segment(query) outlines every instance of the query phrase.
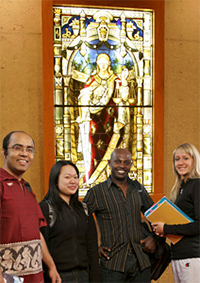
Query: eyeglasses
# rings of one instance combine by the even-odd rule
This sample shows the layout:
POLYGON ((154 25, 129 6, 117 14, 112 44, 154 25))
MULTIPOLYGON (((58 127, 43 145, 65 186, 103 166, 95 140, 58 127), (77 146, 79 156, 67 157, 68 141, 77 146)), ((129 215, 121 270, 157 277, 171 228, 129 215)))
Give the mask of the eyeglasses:
POLYGON ((22 145, 16 144, 11 147, 6 148, 8 149, 12 149, 16 152, 23 152, 25 150, 27 154, 32 155, 36 154, 35 153, 35 151, 33 147, 26 147, 22 145))

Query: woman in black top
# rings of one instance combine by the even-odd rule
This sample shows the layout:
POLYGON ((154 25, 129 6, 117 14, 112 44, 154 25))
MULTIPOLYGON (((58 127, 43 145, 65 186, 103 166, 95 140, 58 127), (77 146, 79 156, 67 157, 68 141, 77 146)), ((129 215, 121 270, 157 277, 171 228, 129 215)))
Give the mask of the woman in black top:
POLYGON ((200 155, 197 149, 191 144, 186 143, 179 146, 173 153, 173 165, 175 177, 175 183, 171 191, 171 200, 184 212, 195 221, 187 224, 169 225, 162 223, 154 223, 153 226, 156 233, 161 236, 164 236, 168 234, 183 235, 184 237, 178 242, 175 245, 171 244, 172 260, 172 268, 175 282, 186 283, 191 283, 200 282, 200 155))
MULTIPOLYGON (((72 162, 63 160, 57 162, 51 169, 49 180, 49 189, 47 194, 44 199, 40 202, 40 206, 47 221, 47 226, 42 228, 41 230, 46 240, 49 251, 53 258, 63 282, 99 282, 99 273, 98 250, 96 226, 92 215, 88 215, 87 209, 78 199, 79 173, 78 169, 72 162)), ((48 274, 44 271, 45 282, 49 282, 48 274)))

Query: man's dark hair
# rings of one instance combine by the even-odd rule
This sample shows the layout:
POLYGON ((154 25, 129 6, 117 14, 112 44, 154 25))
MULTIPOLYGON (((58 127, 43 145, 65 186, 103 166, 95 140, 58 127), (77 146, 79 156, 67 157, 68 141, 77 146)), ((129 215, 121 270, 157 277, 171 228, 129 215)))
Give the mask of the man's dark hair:
MULTIPOLYGON (((26 132, 22 131, 12 131, 6 135, 3 140, 3 144, 4 154, 7 155, 7 151, 8 145, 9 144, 11 135, 15 133, 23 133, 28 135, 29 136, 26 132)), ((31 136, 31 140, 32 139, 34 145, 35 145, 34 140, 32 138, 31 136)))

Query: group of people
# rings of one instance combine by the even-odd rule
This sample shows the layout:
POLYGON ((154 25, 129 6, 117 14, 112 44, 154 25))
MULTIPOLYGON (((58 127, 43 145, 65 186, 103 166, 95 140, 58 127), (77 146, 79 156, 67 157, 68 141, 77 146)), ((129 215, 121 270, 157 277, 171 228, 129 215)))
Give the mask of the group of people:
POLYGON ((152 223, 154 232, 150 237, 144 238, 143 234, 141 213, 143 213, 153 205, 153 200, 143 186, 136 180, 131 180, 128 175, 132 165, 132 154, 126 149, 117 148, 112 152, 109 163, 111 174, 107 180, 88 190, 86 195, 81 203, 78 198, 79 176, 78 168, 70 161, 60 160, 52 167, 49 178, 49 189, 43 200, 38 204, 30 186, 23 178, 23 174, 27 171, 34 159, 35 147, 34 141, 27 133, 20 131, 9 132, 3 141, 2 154, 4 158, 4 166, 0 170, 0 283, 4 282, 3 275, 4 273, 22 277, 25 283, 34 283, 51 282, 55 283, 72 282, 151 282, 151 267, 149 255, 155 251, 156 246, 155 237, 164 237, 168 234, 183 235, 182 239, 175 245, 171 244, 171 252, 172 266, 175 282, 186 283, 200 282, 200 156, 198 150, 191 144, 182 144, 173 152, 173 167, 176 180, 171 192, 171 200, 194 221, 188 224, 170 225, 163 223, 152 223), (97 224, 99 232, 97 236, 96 226, 97 224), (96 220, 96 225, 93 216, 94 212, 96 220))

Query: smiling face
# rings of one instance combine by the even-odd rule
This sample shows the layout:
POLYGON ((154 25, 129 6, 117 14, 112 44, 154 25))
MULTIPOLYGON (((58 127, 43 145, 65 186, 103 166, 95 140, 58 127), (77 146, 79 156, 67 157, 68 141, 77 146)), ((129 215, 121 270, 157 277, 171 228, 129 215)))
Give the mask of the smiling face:
POLYGON ((175 169, 182 178, 186 181, 190 176, 190 174, 193 168, 193 165, 194 161, 190 154, 186 153, 185 151, 181 149, 177 149, 174 157, 174 165, 175 169))
POLYGON ((76 171, 74 167, 70 165, 65 165, 61 167, 60 173, 58 179, 58 184, 59 194, 62 199, 68 203, 69 203, 71 196, 75 194, 78 189, 79 183, 79 179, 76 171))
POLYGON ((3 168, 9 173, 14 176, 20 180, 22 176, 28 169, 32 163, 34 158, 34 155, 29 153, 24 149, 27 148, 34 148, 34 144, 32 139, 30 136, 25 133, 19 132, 14 132, 10 137, 10 139, 8 145, 7 154, 3 153, 5 159, 3 168), (23 151, 18 151, 13 148, 11 148, 15 145, 19 145, 23 146, 23 151))
POLYGON ((109 163, 111 170, 111 177, 113 181, 122 181, 126 180, 127 177, 132 165, 132 158, 131 154, 128 150, 124 149, 118 149, 114 151, 112 155, 109 163))

